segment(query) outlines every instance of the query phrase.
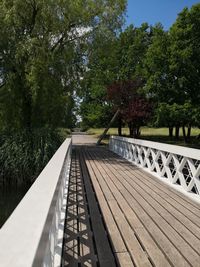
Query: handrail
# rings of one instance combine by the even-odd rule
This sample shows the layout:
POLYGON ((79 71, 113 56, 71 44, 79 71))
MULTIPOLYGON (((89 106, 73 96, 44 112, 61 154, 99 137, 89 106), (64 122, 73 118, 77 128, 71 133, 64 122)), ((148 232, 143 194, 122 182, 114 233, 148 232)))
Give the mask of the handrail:
POLYGON ((69 174, 71 159, 71 139, 66 139, 43 170, 17 207, 0 230, 0 266, 7 267, 19 267, 60 266, 61 261, 62 243, 64 227, 64 216, 66 208, 68 183, 69 174))
POLYGON ((172 153, 179 155, 181 155, 187 157, 191 157, 196 159, 200 159, 200 150, 198 149, 190 148, 182 146, 173 145, 164 143, 150 141, 139 139, 130 138, 124 137, 115 136, 111 136, 112 139, 115 139, 128 142, 147 147, 149 147, 167 152, 172 153))
POLYGON ((179 185, 184 191, 188 192, 192 192, 196 194, 196 195, 200 195, 200 150, 196 149, 178 146, 155 142, 130 138, 121 137, 115 136, 111 136, 109 142, 109 146, 112 151, 120 155, 128 160, 132 162, 136 165, 145 169, 163 180, 173 184, 179 185))

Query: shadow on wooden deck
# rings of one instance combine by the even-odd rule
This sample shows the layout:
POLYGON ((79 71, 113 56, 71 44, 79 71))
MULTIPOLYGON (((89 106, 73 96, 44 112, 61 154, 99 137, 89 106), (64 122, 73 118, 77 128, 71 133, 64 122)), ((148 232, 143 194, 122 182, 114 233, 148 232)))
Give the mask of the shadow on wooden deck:
POLYGON ((96 196, 84 163, 80 158, 80 154, 77 153, 77 149, 73 149, 72 162, 69 185, 67 209, 65 227, 64 244, 62 266, 64 267, 68 266, 72 267, 105 266, 111 267, 116 265, 112 250, 110 245, 96 197, 96 196))
POLYGON ((200 205, 168 186, 158 179, 104 148, 92 146, 80 146, 74 146, 68 200, 68 207, 66 217, 66 225, 63 256, 63 267, 68 266, 87 267, 85 266, 110 267, 116 266, 125 267, 171 267, 200 266, 200 205))

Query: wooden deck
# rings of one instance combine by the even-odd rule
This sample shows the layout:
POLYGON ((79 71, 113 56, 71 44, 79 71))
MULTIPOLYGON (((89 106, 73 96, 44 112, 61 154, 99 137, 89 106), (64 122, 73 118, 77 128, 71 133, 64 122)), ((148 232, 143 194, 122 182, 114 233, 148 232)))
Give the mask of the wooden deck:
POLYGON ((66 224, 63 257, 63 266, 94 266, 105 267, 120 266, 124 267, 139 266, 156 266, 160 267, 169 266, 179 267, 177 266, 200 266, 200 206, 180 193, 123 159, 104 148, 92 146, 75 146, 73 152, 71 174, 69 187, 68 204, 68 208, 66 216, 66 224))

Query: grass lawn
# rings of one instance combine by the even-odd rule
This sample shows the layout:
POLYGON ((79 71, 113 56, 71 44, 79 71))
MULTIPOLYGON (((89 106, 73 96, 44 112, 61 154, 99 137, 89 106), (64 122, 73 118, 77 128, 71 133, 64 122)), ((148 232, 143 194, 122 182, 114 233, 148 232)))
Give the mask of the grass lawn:
MULTIPOLYGON (((200 148, 200 140, 196 138, 200 133, 200 129, 196 128, 193 128, 191 132, 191 139, 190 143, 185 143, 183 139, 182 129, 180 129, 180 140, 170 139, 168 136, 168 128, 154 128, 142 127, 141 130, 141 139, 149 140, 157 142, 162 142, 177 145, 185 146, 189 147, 200 148)), ((92 129, 92 128, 88 130, 88 134, 95 135, 96 137, 100 136, 103 132, 105 128, 96 128, 92 129)), ((107 144, 110 135, 118 135, 117 128, 110 128, 105 139, 103 141, 104 144, 107 144)), ((128 136, 129 132, 128 128, 122 128, 122 133, 124 136, 128 136)))

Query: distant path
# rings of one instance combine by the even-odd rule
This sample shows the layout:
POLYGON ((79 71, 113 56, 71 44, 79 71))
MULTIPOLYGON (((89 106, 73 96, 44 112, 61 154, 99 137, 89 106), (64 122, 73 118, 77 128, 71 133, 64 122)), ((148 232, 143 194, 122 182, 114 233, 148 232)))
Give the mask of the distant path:
POLYGON ((72 135, 72 141, 73 145, 95 145, 97 142, 97 138, 91 135, 86 134, 88 133, 80 132, 73 132, 72 135))

